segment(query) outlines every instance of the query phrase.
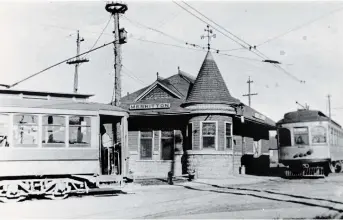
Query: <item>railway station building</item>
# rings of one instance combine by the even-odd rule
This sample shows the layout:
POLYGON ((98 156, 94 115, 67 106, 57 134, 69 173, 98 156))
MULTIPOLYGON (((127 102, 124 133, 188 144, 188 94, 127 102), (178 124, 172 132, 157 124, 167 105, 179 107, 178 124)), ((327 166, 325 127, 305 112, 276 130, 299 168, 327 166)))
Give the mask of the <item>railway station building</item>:
POLYGON ((267 154, 269 149, 269 130, 275 130, 275 122, 256 110, 246 105, 231 95, 224 81, 220 71, 211 53, 208 52, 196 77, 184 72, 178 68, 177 73, 167 78, 162 78, 158 76, 155 82, 122 98, 121 107, 129 112, 128 125, 128 139, 129 171, 136 177, 165 177, 170 170, 176 176, 193 172, 198 178, 224 178, 239 172, 244 156, 251 155, 258 157, 263 154, 267 154))

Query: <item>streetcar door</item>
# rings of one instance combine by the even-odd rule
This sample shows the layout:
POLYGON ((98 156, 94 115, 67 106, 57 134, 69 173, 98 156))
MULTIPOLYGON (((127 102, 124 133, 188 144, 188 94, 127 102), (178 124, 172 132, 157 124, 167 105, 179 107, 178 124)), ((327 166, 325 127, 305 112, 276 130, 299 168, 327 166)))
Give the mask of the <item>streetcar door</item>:
MULTIPOLYGON (((120 158, 121 154, 120 145, 120 138, 118 138, 117 126, 116 124, 120 121, 120 117, 108 116, 101 116, 100 119, 100 138, 99 136, 100 142, 100 154, 101 154, 100 158, 101 174, 104 175, 117 175, 121 173, 120 158)), ((120 125, 119 128, 120 130, 120 125)))

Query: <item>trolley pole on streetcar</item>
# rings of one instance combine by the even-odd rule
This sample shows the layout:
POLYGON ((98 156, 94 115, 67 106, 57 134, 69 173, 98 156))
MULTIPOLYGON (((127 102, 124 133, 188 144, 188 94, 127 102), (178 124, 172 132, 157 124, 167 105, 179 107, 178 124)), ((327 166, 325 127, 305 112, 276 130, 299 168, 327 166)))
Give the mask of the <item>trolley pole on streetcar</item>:
POLYGON ((72 61, 68 61, 67 64, 72 65, 74 64, 75 66, 74 81, 74 85, 73 92, 76 93, 77 93, 78 89, 78 68, 80 64, 85 62, 89 62, 89 60, 87 59, 81 59, 79 58, 80 50, 80 43, 84 41, 83 37, 82 39, 81 37, 80 39, 79 30, 77 30, 77 41, 76 39, 77 47, 77 57, 72 61))
POLYGON ((328 102, 329 114, 329 118, 331 121, 331 96, 329 93, 327 97, 328 97, 328 102))

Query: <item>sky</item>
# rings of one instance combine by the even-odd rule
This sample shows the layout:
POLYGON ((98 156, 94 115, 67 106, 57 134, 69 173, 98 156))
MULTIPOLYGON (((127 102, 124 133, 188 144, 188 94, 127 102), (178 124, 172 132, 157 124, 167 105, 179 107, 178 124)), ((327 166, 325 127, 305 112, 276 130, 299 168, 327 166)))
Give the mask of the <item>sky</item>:
MULTIPOLYGON (((248 75, 253 81, 252 92, 259 94, 252 97, 252 107, 276 121, 280 120, 286 112, 293 111, 299 107, 296 103, 308 104, 310 108, 328 113, 328 101, 327 94, 331 95, 332 118, 343 126, 343 103, 342 94, 343 70, 343 28, 340 23, 343 19, 343 1, 304 1, 187 1, 187 3, 244 41, 252 45, 260 45, 256 48, 269 58, 280 62, 282 68, 305 83, 301 83, 269 63, 261 62, 261 58, 230 39, 214 29, 216 36, 211 43, 211 47, 220 50, 219 54, 213 53, 214 58, 232 96, 248 104, 247 97, 242 96, 248 92, 248 75), (306 23, 304 26, 263 44, 262 43, 306 23), (318 18, 315 22, 307 23, 318 18)), ((106 1, 17 1, 9 2, 0 1, 0 18, 1 38, 0 44, 1 84, 12 84, 51 65, 76 55, 76 30, 80 30, 81 37, 85 39, 81 44, 81 52, 90 50, 104 29, 104 32, 95 46, 100 46, 113 40, 113 19, 109 21, 110 15, 105 9, 106 1)), ((206 54, 206 50, 195 50, 185 42, 205 46, 208 42, 201 40, 206 24, 184 10, 172 1, 125 1, 129 9, 120 19, 120 27, 124 27, 128 33, 128 42, 122 46, 122 95, 135 91, 154 82, 157 71, 161 77, 168 77, 177 73, 177 68, 196 77, 206 54), (146 28, 151 27, 165 34, 146 28), (162 44, 173 44, 179 47, 162 44)), ((109 103, 112 97, 114 81, 114 64, 113 46, 111 45, 86 55, 90 62, 81 65, 79 69, 79 94, 94 94, 92 101, 109 103)), ((72 93, 74 66, 62 64, 13 87, 17 89, 72 93)), ((186 8, 189 6, 179 1, 177 3, 186 8)), ((219 32, 227 33, 218 27, 219 32)))

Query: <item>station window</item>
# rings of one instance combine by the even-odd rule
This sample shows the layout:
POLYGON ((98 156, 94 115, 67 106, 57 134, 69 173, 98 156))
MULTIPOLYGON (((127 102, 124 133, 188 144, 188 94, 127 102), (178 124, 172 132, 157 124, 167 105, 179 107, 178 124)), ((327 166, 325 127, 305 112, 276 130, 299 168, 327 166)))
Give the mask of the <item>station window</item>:
POLYGON ((145 160, 152 160, 153 150, 153 145, 152 147, 153 141, 153 131, 141 131, 140 134, 140 159, 145 160))
POLYGON ((215 148, 216 144, 216 131, 217 126, 216 122, 202 122, 202 147, 205 148, 215 148))
POLYGON ((22 115, 14 115, 13 132, 13 141, 15 146, 24 147, 37 147, 38 145, 38 116, 36 115, 32 115, 24 114, 22 115))
POLYGON ((166 131, 161 131, 161 159, 164 160, 171 160, 173 159, 174 149, 174 131, 172 130, 164 130, 166 131))
POLYGON ((232 149, 232 124, 230 123, 225 123, 225 141, 226 149, 232 149))
POLYGON ((91 134, 91 121, 89 117, 75 116, 70 116, 69 121, 69 141, 70 147, 86 147, 90 146, 91 134))
POLYGON ((9 145, 8 134, 9 116, 4 114, 0 114, 0 147, 8 147, 9 145))
POLYGON ((294 139, 295 145, 309 145, 309 138, 308 131, 308 127, 295 127, 293 131, 294 133, 294 139))
POLYGON ((326 143, 327 141, 327 136, 325 127, 321 126, 316 126, 311 128, 312 142, 314 144, 322 143, 326 143))
POLYGON ((289 129, 285 128, 279 128, 278 131, 278 136, 277 134, 278 140, 280 147, 284 147, 291 146, 291 133, 289 129))
POLYGON ((65 123, 65 117, 61 116, 50 115, 48 116, 43 116, 42 133, 42 137, 43 147, 49 146, 56 147, 63 147, 65 143, 65 138, 66 138, 65 134, 66 130, 65 123))

